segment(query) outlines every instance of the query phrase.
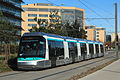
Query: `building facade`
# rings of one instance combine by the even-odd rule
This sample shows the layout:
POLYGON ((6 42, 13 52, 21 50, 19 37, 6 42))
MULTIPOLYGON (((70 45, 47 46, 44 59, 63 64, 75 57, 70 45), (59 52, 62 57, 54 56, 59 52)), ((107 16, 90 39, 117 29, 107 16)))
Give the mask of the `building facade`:
POLYGON ((87 31, 87 40, 91 40, 95 41, 96 39, 96 35, 95 26, 85 26, 85 31, 87 31))
POLYGON ((105 41, 106 43, 106 33, 105 28, 102 28, 94 26, 85 26, 85 30, 87 31, 87 40, 89 40, 100 41, 104 43, 105 41))
MULTIPOLYGON (((22 20, 21 15, 21 11, 23 11, 21 7, 21 3, 24 1, 20 0, 0 0, 0 11, 2 12, 3 16, 7 18, 7 20, 13 23, 13 25, 14 23, 16 27, 21 28, 21 22, 22 20)), ((18 31, 18 35, 21 35, 20 31, 18 31)))
POLYGON ((97 27, 96 30, 96 41, 100 41, 104 43, 106 42, 106 32, 105 28, 97 27))
MULTIPOLYGON (((59 20, 62 24, 66 24, 64 23, 69 22, 71 25, 76 20, 80 23, 80 27, 83 27, 84 25, 84 9, 82 9, 74 7, 66 7, 58 6, 54 6, 51 4, 37 3, 35 4, 31 4, 23 5, 22 7, 24 11, 23 13, 22 11, 22 20, 23 18, 24 22, 22 22, 22 27, 24 30, 22 33, 22 34, 26 32, 29 32, 29 28, 30 29, 35 26, 39 27, 38 26, 40 25, 36 24, 38 23, 34 21, 35 16, 36 17, 40 19, 44 20, 48 22, 48 25, 56 20, 57 19, 52 20, 54 19, 51 19, 50 15, 52 14, 50 13, 57 11, 57 15, 61 16, 60 17, 60 20, 59 20)), ((57 16, 55 15, 54 15, 55 17, 57 16)))
MULTIPOLYGON (((111 42, 114 42, 115 40, 115 33, 112 33, 111 36, 111 42)), ((118 41, 120 41, 120 32, 118 32, 118 41)))

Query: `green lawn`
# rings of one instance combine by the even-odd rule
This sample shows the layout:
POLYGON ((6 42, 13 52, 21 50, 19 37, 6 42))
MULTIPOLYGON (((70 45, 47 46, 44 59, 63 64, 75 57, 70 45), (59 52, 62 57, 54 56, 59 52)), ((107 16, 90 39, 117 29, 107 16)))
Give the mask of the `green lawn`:
POLYGON ((5 56, 0 55, 0 74, 2 72, 6 72, 16 70, 17 69, 16 66, 17 66, 16 63, 17 65, 16 56, 15 54, 11 55, 10 55, 9 59, 5 64, 4 61, 5 56))
POLYGON ((9 64, 4 64, 0 62, 0 73, 3 72, 13 71, 12 70, 8 65, 9 64))

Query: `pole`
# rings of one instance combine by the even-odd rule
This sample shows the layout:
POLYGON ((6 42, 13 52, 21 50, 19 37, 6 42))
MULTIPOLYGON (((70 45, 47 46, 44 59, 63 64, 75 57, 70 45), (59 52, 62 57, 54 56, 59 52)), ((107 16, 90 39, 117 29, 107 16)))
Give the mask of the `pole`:
POLYGON ((116 53, 116 57, 119 58, 118 53, 118 19, 117 8, 117 6, 118 8, 117 3, 115 3, 115 43, 116 53))

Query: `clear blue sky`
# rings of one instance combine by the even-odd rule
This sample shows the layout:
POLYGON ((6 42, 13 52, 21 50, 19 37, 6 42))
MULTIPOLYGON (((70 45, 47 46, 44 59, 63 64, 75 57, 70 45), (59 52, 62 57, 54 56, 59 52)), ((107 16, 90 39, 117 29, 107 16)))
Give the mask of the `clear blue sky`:
MULTIPOLYGON (((118 17, 120 22, 120 16, 119 18, 120 12, 120 1, 118 0, 23 0, 25 3, 23 5, 27 4, 40 3, 53 3, 56 7, 56 5, 61 6, 63 3, 63 6, 67 6, 76 7, 80 8, 85 9, 85 17, 88 18, 114 18, 114 4, 115 2, 118 3, 118 15, 119 13, 118 17)), ((85 20, 87 25, 94 25, 98 27, 102 27, 106 28, 107 32, 107 33, 112 32, 114 32, 114 19, 89 19, 85 20)), ((118 29, 120 33, 120 24, 118 21, 118 26, 119 24, 118 29)))

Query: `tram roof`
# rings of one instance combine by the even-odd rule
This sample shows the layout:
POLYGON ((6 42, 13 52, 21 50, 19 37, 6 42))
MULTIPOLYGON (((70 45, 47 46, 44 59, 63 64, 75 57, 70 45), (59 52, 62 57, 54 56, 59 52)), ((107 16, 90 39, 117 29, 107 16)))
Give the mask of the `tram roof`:
POLYGON ((70 37, 57 35, 48 33, 40 32, 32 32, 28 33, 24 33, 23 36, 47 36, 52 37, 61 38, 66 40, 70 40, 83 41, 97 43, 101 43, 103 42, 89 40, 77 38, 70 37))

